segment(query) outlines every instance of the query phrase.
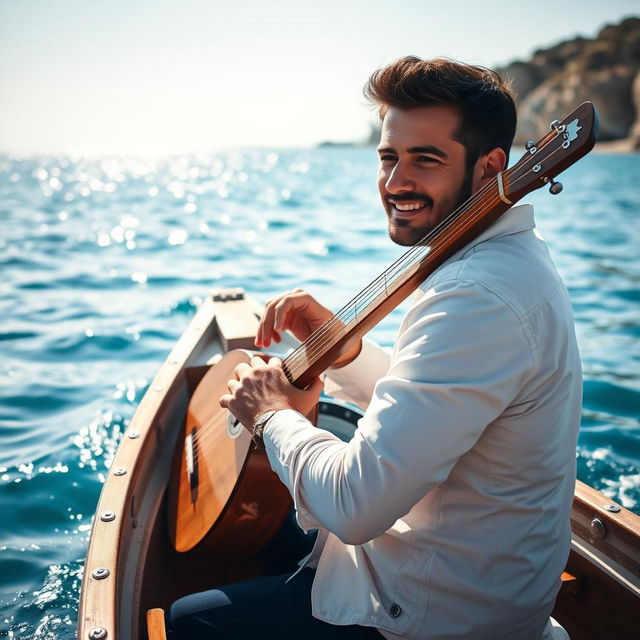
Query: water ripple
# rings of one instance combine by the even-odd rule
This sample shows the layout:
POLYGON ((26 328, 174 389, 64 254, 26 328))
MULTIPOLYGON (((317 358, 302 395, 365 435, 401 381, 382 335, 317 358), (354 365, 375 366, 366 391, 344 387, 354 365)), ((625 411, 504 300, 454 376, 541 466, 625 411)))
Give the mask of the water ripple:
MULTIPOLYGON (((0 499, 9 517, 0 526, 0 620, 10 639, 74 638, 80 579, 88 532, 100 489, 131 415, 157 369, 211 288, 243 286, 261 300, 298 286, 307 287, 329 306, 337 310, 403 252, 389 243, 375 185, 376 155, 369 149, 320 149, 316 150, 252 150, 157 159, 0 156, 0 266, 3 276, 0 293, 2 359, 0 363, 0 499)), ((564 191, 558 199, 541 190, 532 194, 538 225, 569 288, 574 308, 585 374, 584 407, 577 462, 579 478, 640 513, 640 327, 640 262, 637 258, 640 157, 591 155, 563 174, 564 191)), ((386 345, 393 343, 402 311, 395 310, 372 332, 386 345)))

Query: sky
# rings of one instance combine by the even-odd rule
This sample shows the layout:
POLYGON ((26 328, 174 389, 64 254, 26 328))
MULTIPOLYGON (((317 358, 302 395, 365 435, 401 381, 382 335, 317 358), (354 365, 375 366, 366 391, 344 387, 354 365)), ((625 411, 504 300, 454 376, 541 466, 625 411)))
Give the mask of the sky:
POLYGON ((0 0, 0 152, 19 154, 159 154, 215 151, 228 148, 309 146, 324 140, 342 141, 362 139, 377 116, 362 96, 362 87, 373 70, 408 54, 424 57, 444 56, 492 67, 528 57, 534 50, 577 35, 593 37, 603 25, 640 13, 639 0, 539 0, 535 2, 412 0, 225 0, 0 0))

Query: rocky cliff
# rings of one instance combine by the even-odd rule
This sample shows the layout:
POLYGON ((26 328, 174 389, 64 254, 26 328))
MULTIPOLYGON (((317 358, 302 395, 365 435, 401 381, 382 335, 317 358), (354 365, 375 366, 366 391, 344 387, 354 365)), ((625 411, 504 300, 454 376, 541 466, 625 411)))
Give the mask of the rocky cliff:
POLYGON ((593 39, 580 37, 562 42, 549 48, 537 50, 529 61, 515 61, 498 70, 504 76, 509 77, 517 94, 519 123, 515 142, 521 144, 530 139, 537 140, 547 132, 551 121, 565 115, 585 100, 591 100, 597 107, 600 117, 599 142, 629 138, 633 148, 640 149, 640 17, 630 17, 615 25, 607 25, 593 39))

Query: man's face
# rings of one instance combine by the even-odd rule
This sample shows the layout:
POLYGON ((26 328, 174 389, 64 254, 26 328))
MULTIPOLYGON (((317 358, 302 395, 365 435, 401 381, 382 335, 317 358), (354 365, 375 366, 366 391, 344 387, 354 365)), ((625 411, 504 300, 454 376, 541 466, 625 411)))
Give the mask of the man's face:
POLYGON ((446 105, 435 105, 410 109, 391 107, 384 117, 378 150, 380 161, 378 176, 378 187, 388 219, 390 237, 396 243, 403 246, 411 246, 417 243, 445 217, 472 194, 471 175, 467 180, 465 167, 466 151, 464 146, 453 138, 460 123, 460 117, 454 107, 446 105))

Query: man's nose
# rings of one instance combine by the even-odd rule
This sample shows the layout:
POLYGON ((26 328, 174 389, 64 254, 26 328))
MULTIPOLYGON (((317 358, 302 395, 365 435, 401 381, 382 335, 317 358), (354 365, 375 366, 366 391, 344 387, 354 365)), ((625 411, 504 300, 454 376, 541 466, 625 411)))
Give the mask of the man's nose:
POLYGON ((416 185, 406 166, 401 162, 397 162, 388 175, 385 184, 385 188, 387 192, 392 194, 410 191, 414 191, 416 185))

